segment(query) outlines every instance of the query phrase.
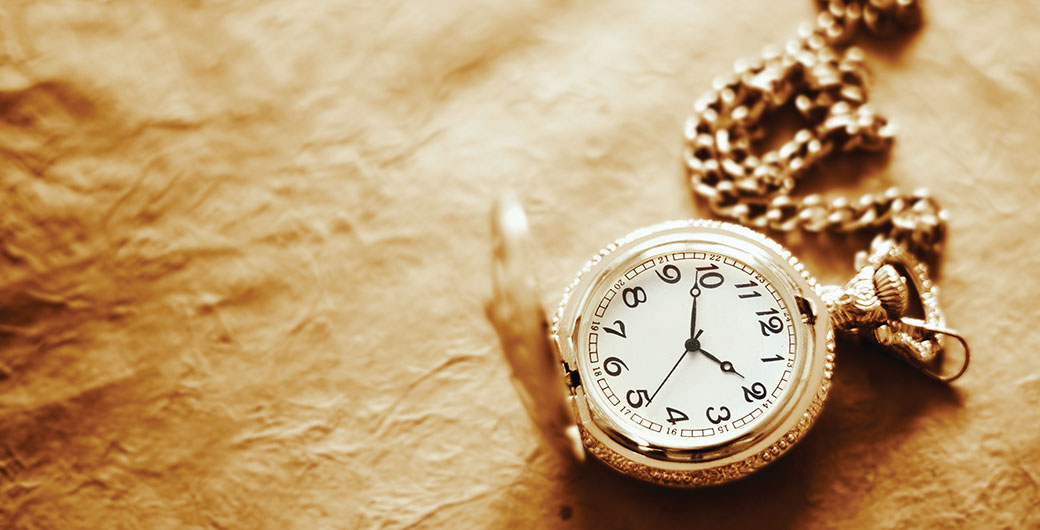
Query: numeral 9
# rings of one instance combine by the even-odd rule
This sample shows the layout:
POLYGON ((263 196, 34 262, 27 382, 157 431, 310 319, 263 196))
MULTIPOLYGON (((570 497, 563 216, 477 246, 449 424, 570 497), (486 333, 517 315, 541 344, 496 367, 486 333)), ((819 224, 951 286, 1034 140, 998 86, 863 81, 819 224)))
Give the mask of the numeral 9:
POLYGON ((675 284, 681 280, 681 275, 680 270, 675 266, 670 264, 664 266, 662 271, 656 271, 656 273, 660 279, 669 284, 675 284))

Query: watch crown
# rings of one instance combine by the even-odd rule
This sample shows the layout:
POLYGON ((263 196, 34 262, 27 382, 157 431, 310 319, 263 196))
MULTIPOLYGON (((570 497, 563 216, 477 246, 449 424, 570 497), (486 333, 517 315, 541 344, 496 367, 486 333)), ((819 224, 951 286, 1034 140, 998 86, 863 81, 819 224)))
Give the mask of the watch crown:
POLYGON ((873 280, 877 296, 890 319, 900 319, 907 309, 909 300, 909 291, 904 278, 892 265, 886 264, 876 270, 873 276, 873 280))

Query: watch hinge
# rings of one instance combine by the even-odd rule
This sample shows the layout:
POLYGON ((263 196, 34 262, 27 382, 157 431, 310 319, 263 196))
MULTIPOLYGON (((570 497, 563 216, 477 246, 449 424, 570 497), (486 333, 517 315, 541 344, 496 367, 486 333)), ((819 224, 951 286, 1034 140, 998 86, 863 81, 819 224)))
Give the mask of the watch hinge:
POLYGON ((803 316, 803 321, 810 325, 814 325, 816 320, 816 312, 812 302, 805 298, 800 296, 796 296, 796 302, 799 310, 803 316))
POLYGON ((568 387, 573 395, 575 387, 581 386, 581 382, 579 373, 575 370, 571 370, 568 366, 566 362, 561 363, 564 369, 565 381, 568 387))

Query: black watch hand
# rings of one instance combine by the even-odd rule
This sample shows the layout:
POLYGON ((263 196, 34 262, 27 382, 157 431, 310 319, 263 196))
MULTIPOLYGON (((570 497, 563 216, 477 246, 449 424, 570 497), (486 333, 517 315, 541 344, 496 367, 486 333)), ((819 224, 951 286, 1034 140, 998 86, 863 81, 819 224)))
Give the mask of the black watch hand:
POLYGON ((732 373, 740 376, 743 380, 744 376, 736 371, 731 362, 727 361, 723 361, 718 358, 709 352, 701 348, 699 351, 710 359, 716 363, 720 365, 720 368, 723 372, 732 373))
POLYGON ((686 348, 682 355, 678 359, 671 369, 652 395, 648 399, 647 404, 651 403, 666 382, 681 362, 687 353, 695 352, 699 347, 699 342, 696 341, 700 334, 699 332, 695 337, 686 341, 686 348), (695 346, 695 348, 691 349, 691 345, 695 346))
MULTIPOLYGON (((691 312, 690 336, 693 340, 698 336, 697 321, 697 302, 698 298, 701 293, 701 290, 698 283, 699 270, 695 271, 694 285, 690 290, 690 294, 693 298, 693 302, 691 312)), ((692 349, 688 351, 696 351, 692 349)))
POLYGON ((659 392, 665 383, 670 377, 674 371, 688 352, 684 351, 679 358, 672 368, 660 384, 652 395, 648 398, 647 404, 651 403, 656 396, 659 392))

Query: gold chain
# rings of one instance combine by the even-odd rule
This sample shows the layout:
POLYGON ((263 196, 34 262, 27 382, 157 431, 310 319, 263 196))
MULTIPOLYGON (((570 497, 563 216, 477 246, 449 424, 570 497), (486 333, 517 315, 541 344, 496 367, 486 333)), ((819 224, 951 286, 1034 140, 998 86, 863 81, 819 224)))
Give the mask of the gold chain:
POLYGON ((716 214, 759 228, 786 231, 846 233, 889 229, 888 237, 900 242, 920 257, 937 254, 945 234, 946 214, 924 189, 907 195, 893 188, 879 194, 868 194, 853 202, 843 197, 827 202, 815 194, 798 199, 789 196, 797 180, 829 153, 859 149, 882 150, 892 144, 892 126, 867 103, 866 76, 861 50, 851 47, 839 53, 836 48, 848 40, 861 24, 874 33, 886 34, 901 28, 916 26, 921 19, 917 0, 816 0, 822 10, 814 22, 801 25, 797 36, 782 49, 768 46, 757 61, 737 61, 733 76, 716 78, 710 91, 695 102, 695 114, 686 122, 684 155, 694 192, 705 199, 716 214), (765 135, 763 117, 793 99, 796 110, 808 124, 778 149, 755 156, 752 143, 765 135))

